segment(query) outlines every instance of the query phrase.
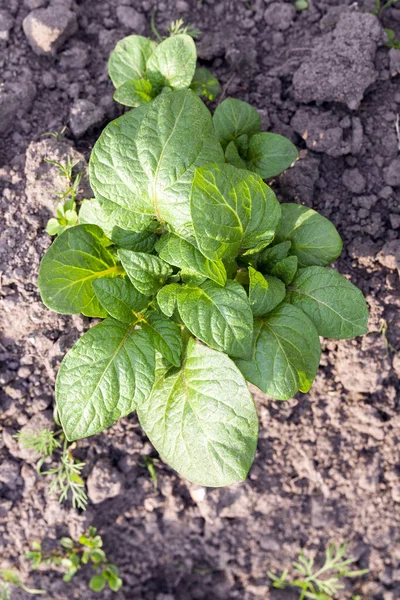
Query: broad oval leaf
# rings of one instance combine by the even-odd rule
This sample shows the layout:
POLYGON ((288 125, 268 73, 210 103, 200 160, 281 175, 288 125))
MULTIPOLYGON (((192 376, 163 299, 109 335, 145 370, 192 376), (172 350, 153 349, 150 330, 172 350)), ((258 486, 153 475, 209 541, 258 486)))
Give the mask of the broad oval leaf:
POLYGON ((185 359, 180 370, 174 368, 166 369, 161 367, 157 372, 156 381, 150 397, 137 407, 140 424, 163 459, 188 480, 199 485, 216 487, 228 485, 245 479, 255 457, 258 433, 258 421, 254 402, 242 375, 233 362, 226 355, 199 344, 191 338, 188 343, 185 359))
POLYGON ((93 282, 94 291, 101 305, 107 312, 113 318, 124 323, 131 323, 137 320, 136 315, 149 305, 150 298, 145 296, 136 290, 127 278, 116 278, 114 279, 98 279, 93 282))
POLYGON ((140 292, 146 296, 150 296, 156 293, 165 283, 168 278, 173 272, 171 268, 167 263, 156 256, 141 252, 134 252, 129 250, 119 249, 118 255, 129 278, 134 287, 140 292))
POLYGON ((247 154, 247 164, 249 169, 257 173, 264 179, 276 176, 291 166, 291 165, 298 157, 298 153, 296 148, 293 143, 285 137, 278 134, 263 132, 251 137, 247 154))
POLYGON ((135 329, 135 324, 122 324, 112 318, 108 318, 89 330, 81 337, 64 358, 61 364, 56 383, 56 400, 61 422, 67 439, 71 441, 93 435, 105 429, 121 417, 127 415, 136 408, 137 403, 142 402, 149 396, 154 382, 155 362, 155 352, 151 342, 145 332, 135 329))
POLYGON ((124 38, 118 42, 110 56, 108 63, 108 69, 109 75, 115 87, 118 88, 127 81, 142 79, 146 73, 146 63, 158 45, 153 40, 137 35, 132 35, 124 38))
POLYGON ((315 266, 301 269, 290 286, 287 298, 290 303, 302 309, 312 320, 321 336, 336 339, 347 339, 367 333, 368 309, 363 293, 348 280, 336 271, 315 266))
POLYGON ((299 267, 318 266, 325 266, 331 263, 338 258, 342 250, 342 241, 333 223, 315 211, 305 206, 291 203, 281 204, 282 212, 282 217, 276 233, 276 240, 281 242, 290 241, 291 243, 290 253, 297 256, 299 263, 299 267))
POLYGON ((247 165, 245 161, 241 157, 238 150, 237 145, 232 140, 227 146, 225 150, 225 158, 226 162, 240 169, 247 169, 247 165))
POLYGON ((249 104, 240 100, 232 98, 227 98, 216 108, 213 118, 215 130, 224 150, 230 141, 234 141, 243 134, 248 135, 249 137, 260 132, 261 126, 260 116, 256 109, 249 104))
POLYGON ((115 277, 123 272, 122 267, 117 265, 115 257, 105 246, 109 242, 99 227, 95 225, 78 225, 64 231, 53 243, 42 259, 39 272, 38 285, 43 303, 50 309, 63 314, 75 314, 80 313, 90 317, 104 317, 108 314, 101 306, 95 294, 92 283, 95 279, 107 277, 115 277))
POLYGON ((286 258, 289 252, 291 245, 291 241, 285 241, 269 247, 265 248, 260 254, 257 258, 257 266, 268 271, 272 269, 277 263, 286 258))
POLYGON ((240 249, 246 254, 257 252, 271 242, 281 215, 281 209, 273 191, 262 180, 258 175, 239 169, 227 164, 218 164, 198 168, 195 173, 191 195, 191 214, 197 242, 200 250, 210 260, 235 259, 240 249))
POLYGON ((144 105, 151 101, 157 94, 152 85, 151 82, 146 79, 138 79, 136 80, 129 80, 125 82, 117 88, 114 94, 114 100, 126 106, 132 107, 136 107, 144 105))
POLYGON ((203 96, 212 102, 219 95, 221 91, 221 87, 218 80, 208 69, 202 68, 196 68, 190 87, 198 96, 203 96))
POLYGON ((158 45, 146 64, 146 73, 149 80, 155 85, 160 87, 165 86, 169 86, 174 89, 188 88, 193 78, 195 72, 197 56, 195 43, 191 36, 184 34, 180 34, 167 38, 158 45))
POLYGON ((161 258, 171 265, 178 267, 188 272, 211 279, 222 286, 225 285, 227 277, 224 265, 222 260, 212 261, 204 256, 193 244, 174 234, 166 234, 157 242, 156 250, 161 258))
POLYGON ((167 285, 166 285, 159 290, 157 294, 157 301, 158 305, 163 313, 168 317, 172 317, 177 303, 177 294, 181 286, 176 283, 172 283, 167 285))
POLYGON ((318 333, 310 318, 301 310, 287 303, 283 303, 272 312, 255 320, 254 328, 252 356, 250 360, 239 360, 235 362, 246 379, 273 398, 280 400, 287 400, 294 396, 298 390, 305 392, 310 390, 318 368, 321 351, 318 333))
POLYGON ((249 267, 249 300, 252 311, 255 316, 265 315, 273 310, 284 300, 286 293, 286 288, 284 283, 278 278, 268 275, 265 276, 251 267, 249 267))
POLYGON ((277 277, 283 281, 285 285, 289 285, 295 276, 298 269, 298 261, 297 256, 289 256, 276 263, 274 267, 272 268, 271 273, 273 276, 277 277))
POLYGON ((155 217, 162 222, 166 222, 185 237, 192 235, 190 208, 190 190, 196 166, 224 161, 222 149, 215 135, 209 111, 192 90, 182 90, 160 95, 149 104, 130 111, 107 126, 94 146, 90 161, 90 179, 92 187, 105 212, 114 219, 114 224, 126 229, 141 230, 146 228, 150 220, 155 217), (136 221, 141 219, 142 225, 138 227, 136 221))
POLYGON ((170 363, 178 367, 181 365, 182 345, 181 327, 163 314, 158 312, 153 311, 147 313, 144 318, 140 320, 140 325, 144 331, 146 331, 156 350, 170 363))
POLYGON ((197 286, 189 285, 180 287, 177 294, 178 310, 183 322, 193 335, 210 346, 236 357, 247 357, 251 347, 253 324, 253 317, 247 296, 243 287, 236 282, 228 281, 224 288, 209 280, 197 286))

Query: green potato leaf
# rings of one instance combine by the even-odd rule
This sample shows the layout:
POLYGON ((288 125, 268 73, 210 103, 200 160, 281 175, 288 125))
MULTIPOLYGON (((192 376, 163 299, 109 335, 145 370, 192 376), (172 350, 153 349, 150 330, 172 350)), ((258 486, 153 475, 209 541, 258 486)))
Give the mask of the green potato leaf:
POLYGON ((191 195, 191 212, 193 225, 199 250, 210 260, 226 259, 231 260, 235 259, 240 250, 246 254, 257 252, 271 242, 281 215, 281 209, 273 191, 261 179, 258 175, 239 169, 227 164, 218 164, 198 168, 195 173, 191 195))
POLYGON ((155 362, 155 352, 147 334, 135 328, 135 323, 124 324, 108 317, 103 322, 88 330, 76 343, 63 359, 56 381, 56 397, 58 413, 67 439, 71 441, 99 433, 123 416, 127 415, 135 409, 137 404, 149 396, 154 382, 155 362))
POLYGON ((146 63, 158 45, 153 40, 137 35, 132 35, 124 38, 118 42, 110 56, 108 63, 108 74, 113 83, 116 88, 122 86, 126 81, 139 80, 146 76, 146 63))
POLYGON ((217 78, 208 70, 204 68, 196 68, 190 87, 198 96, 203 96, 211 101, 215 100, 221 91, 221 87, 217 78))
POLYGON ((315 325, 320 335, 328 338, 339 339, 347 339, 367 333, 368 308, 361 291, 338 272, 318 266, 301 269, 290 285, 287 300, 292 304, 300 308, 308 315, 315 325))
POLYGON ((157 296, 157 302, 159 307, 164 314, 168 317, 172 317, 177 303, 177 294, 181 286, 176 283, 172 283, 163 287, 158 291, 157 296))
POLYGON ((94 291, 101 305, 107 312, 112 317, 120 322, 129 324, 137 320, 137 314, 149 305, 150 299, 137 291, 127 279, 116 278, 114 279, 98 279, 93 282, 94 291))
POLYGON ((159 453, 182 476, 196 484, 216 487, 228 485, 245 479, 255 456, 258 433, 258 421, 254 402, 243 377, 231 359, 221 353, 197 343, 191 338, 188 343, 185 357, 180 369, 166 368, 161 364, 157 370, 156 381, 150 397, 138 406, 138 414, 141 425, 159 453))
POLYGON ((89 582, 89 585, 90 589, 96 592, 101 592, 104 588, 106 584, 106 580, 103 576, 102 574, 97 574, 93 576, 92 576, 89 582))
POLYGON ((285 285, 289 285, 295 276, 298 268, 298 261, 297 256, 288 256, 275 264, 271 271, 271 275, 277 277, 283 281, 285 285))
POLYGON ((99 226, 93 225, 78 225, 63 232, 53 243, 42 259, 39 272, 38 285, 43 303, 50 309, 63 314, 75 314, 80 313, 90 317, 105 317, 107 314, 100 304, 95 294, 92 283, 96 279, 107 277, 115 277, 123 272, 112 253, 104 246, 109 243, 99 226))
POLYGON ((255 316, 259 316, 264 315, 272 311, 284 300, 286 293, 286 288, 283 282, 278 278, 268 275, 265 276, 251 267, 249 267, 249 300, 252 311, 255 316))
POLYGON ((286 137, 272 133, 262 132, 255 135, 250 138, 247 156, 247 164, 249 169, 257 173, 264 179, 274 177, 290 167, 293 162, 298 158, 298 153, 296 147, 286 137))
POLYGON ((189 87, 195 73, 197 56, 196 47, 193 38, 185 34, 179 34, 168 38, 161 42, 156 48, 146 63, 146 74, 151 83, 158 87, 169 86, 174 89, 181 89, 189 87))
POLYGON ((150 81, 146 79, 138 79, 134 80, 128 80, 116 89, 113 98, 119 103, 129 107, 136 107, 144 105, 148 103, 155 98, 157 94, 150 81))
POLYGON ((325 266, 331 263, 338 258, 342 250, 342 241, 334 225, 327 219, 313 210, 305 206, 291 203, 282 204, 282 217, 276 233, 276 240, 280 242, 291 241, 290 253, 297 256, 299 263, 299 267, 318 266, 325 266))
POLYGON ((243 287, 236 282, 228 281, 225 287, 219 286, 212 281, 208 280, 199 285, 189 285, 180 287, 177 293, 178 310, 183 322, 193 335, 213 348, 223 351, 232 356, 245 358, 250 353, 253 325, 253 317, 247 296, 243 287))
POLYGON ((257 266, 268 271, 272 269, 277 263, 286 258, 289 252, 291 245, 291 241, 285 241, 287 242, 282 242, 264 249, 257 258, 257 266))
POLYGON ((166 234, 157 242, 156 250, 161 258, 171 265, 178 267, 188 273, 211 279, 220 285, 225 285, 227 277, 224 265, 221 260, 213 261, 207 258, 192 244, 177 235, 171 234, 166 234))
POLYGON ((144 331, 146 331, 156 350, 168 361, 177 367, 181 365, 182 345, 182 340, 181 329, 178 325, 161 313, 153 311, 146 314, 143 320, 140 321, 140 325, 144 331))
POLYGON ((230 164, 240 169, 247 169, 247 165, 245 161, 241 157, 238 150, 237 146, 234 141, 230 141, 225 150, 225 161, 230 164))
POLYGON ((95 194, 106 213, 113 218, 114 224, 126 229, 140 231, 147 228, 151 219, 156 218, 162 223, 166 222, 185 237, 193 236, 190 212, 190 191, 196 166, 223 161, 223 152, 214 132, 210 112, 192 90, 180 90, 158 96, 154 101, 127 113, 107 126, 94 146, 90 161, 90 181, 95 194))
POLYGON ((273 398, 280 400, 287 400, 294 396, 298 390, 306 393, 310 389, 318 368, 321 351, 318 333, 310 318, 302 310, 284 302, 272 312, 255 320, 254 328, 252 356, 250 360, 237 360, 236 363, 246 379, 273 398))
POLYGON ((116 88, 131 80, 139 80, 145 77, 146 73, 146 63, 155 50, 157 45, 153 40, 137 35, 132 35, 124 38, 118 42, 110 56, 108 63, 108 72, 111 80, 116 88))
POLYGON ((133 286, 142 294, 146 296, 150 296, 156 294, 159 289, 163 286, 168 278, 173 272, 171 267, 167 263, 156 256, 141 252, 134 252, 129 250, 121 249, 118 252, 119 258, 133 286))
POLYGON ((229 142, 237 140, 240 136, 245 134, 249 136, 260 133, 261 125, 261 121, 258 112, 249 104, 240 100, 232 98, 227 98, 216 108, 213 118, 215 130, 222 146, 224 151, 229 142))

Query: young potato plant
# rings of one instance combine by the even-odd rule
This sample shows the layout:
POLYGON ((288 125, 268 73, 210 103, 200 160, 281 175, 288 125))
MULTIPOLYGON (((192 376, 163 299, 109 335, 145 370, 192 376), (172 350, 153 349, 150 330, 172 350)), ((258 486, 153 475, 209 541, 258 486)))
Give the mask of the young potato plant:
POLYGON ((310 389, 318 367, 321 351, 319 337, 346 338, 365 334, 368 312, 362 293, 342 275, 326 267, 339 256, 343 244, 333 224, 310 208, 295 204, 279 204, 272 189, 263 181, 287 169, 298 156, 293 143, 279 135, 261 132, 260 116, 248 103, 229 98, 220 103, 213 117, 192 86, 196 63, 195 45, 191 37, 180 33, 158 44, 136 35, 119 42, 109 61, 110 76, 117 87, 116 98, 137 107, 107 125, 93 149, 90 161, 90 182, 96 198, 82 202, 78 225, 67 229, 56 239, 42 260, 38 284, 44 305, 57 312, 105 319, 87 331, 63 359, 56 382, 57 406, 66 437, 72 441, 102 432, 119 418, 136 410, 142 427, 161 456, 186 479, 207 486, 222 486, 244 480, 256 454, 259 421, 247 380, 275 399, 285 400, 310 389), (147 96, 138 92, 147 86, 147 96))

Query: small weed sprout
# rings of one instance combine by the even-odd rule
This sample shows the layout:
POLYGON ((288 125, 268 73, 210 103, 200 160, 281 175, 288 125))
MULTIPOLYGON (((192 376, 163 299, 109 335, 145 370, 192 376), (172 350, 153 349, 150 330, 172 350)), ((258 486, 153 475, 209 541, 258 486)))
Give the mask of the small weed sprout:
POLYGON ((284 589, 287 587, 295 587, 301 590, 299 600, 309 599, 316 600, 332 600, 338 597, 340 590, 344 589, 344 585, 341 581, 342 578, 349 578, 358 577, 369 572, 366 570, 361 570, 351 571, 347 567, 356 561, 354 558, 344 559, 347 548, 347 544, 342 544, 337 547, 332 543, 326 550, 324 564, 318 569, 314 570, 314 558, 309 558, 302 552, 299 553, 297 562, 293 562, 294 571, 299 574, 299 578, 292 579, 289 575, 289 569, 285 569, 279 578, 271 572, 267 571, 268 576, 273 582, 273 587, 280 589, 284 589))
POLYGON ((41 595, 46 593, 45 590, 30 588, 25 585, 19 572, 14 569, 7 569, 3 568, 5 569, 0 569, 0 600, 11 600, 11 586, 19 588, 29 594, 36 595, 41 595))
POLYGON ((66 537, 61 538, 60 542, 61 548, 57 550, 47 553, 43 552, 40 542, 34 542, 31 547, 31 551, 25 554, 25 557, 32 562, 32 568, 37 569, 42 565, 48 565, 60 567, 64 570, 63 581, 70 582, 77 572, 86 564, 90 564, 96 573, 91 578, 89 584, 90 588, 94 591, 102 591, 107 584, 112 591, 118 591, 122 585, 122 581, 119 575, 119 571, 115 564, 109 562, 103 548, 102 550, 103 542, 101 536, 97 534, 96 528, 91 527, 75 542, 72 538, 66 537))
POLYGON ((146 455, 144 455, 143 458, 143 462, 139 463, 141 467, 146 467, 149 473, 151 481, 152 481, 154 489, 157 490, 158 486, 158 482, 157 473, 155 466, 160 462, 159 459, 146 455))
POLYGON ((15 437, 22 447, 34 450, 37 454, 41 455, 37 463, 36 468, 37 472, 41 475, 53 477, 49 487, 49 493, 59 495, 59 502, 61 503, 67 500, 69 493, 71 496, 71 501, 74 508, 86 509, 87 501, 87 496, 84 489, 85 484, 81 476, 81 472, 85 464, 72 456, 72 450, 76 447, 75 443, 69 445, 61 430, 53 431, 47 429, 43 429, 38 431, 26 431, 17 433, 15 437), (61 452, 57 466, 42 472, 43 464, 60 448, 61 452))
POLYGON ((192 24, 184 25, 183 19, 178 19, 180 20, 173 21, 168 29, 169 36, 171 37, 176 35, 185 34, 190 36, 194 39, 197 39, 201 35, 201 31, 192 24))
POLYGON ((76 197, 79 189, 83 173, 81 172, 74 174, 74 167, 77 165, 72 163, 69 155, 66 160, 65 164, 45 158, 45 162, 54 165, 58 169, 60 176, 66 180, 66 185, 64 190, 54 192, 59 203, 56 209, 56 217, 51 218, 48 222, 46 228, 47 233, 52 236, 58 236, 66 229, 77 224, 78 220, 76 201, 76 197))
POLYGON ((374 15, 379 16, 385 10, 391 6, 399 2, 399 0, 387 0, 386 2, 382 2, 382 0, 375 0, 375 6, 373 12, 374 15))

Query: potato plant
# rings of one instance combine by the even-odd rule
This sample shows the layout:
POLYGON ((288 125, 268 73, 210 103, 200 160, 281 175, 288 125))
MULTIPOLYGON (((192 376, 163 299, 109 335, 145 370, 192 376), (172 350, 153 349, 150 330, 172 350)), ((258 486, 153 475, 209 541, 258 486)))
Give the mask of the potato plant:
POLYGON ((65 436, 71 441, 97 434, 135 409, 142 427, 161 456, 186 479, 207 486, 223 486, 245 479, 256 453, 258 430, 257 411, 246 382, 251 382, 274 399, 285 400, 309 390, 316 375, 321 353, 319 336, 346 338, 365 334, 368 312, 362 293, 342 275, 327 266, 341 255, 342 240, 332 223, 308 207, 292 203, 280 205, 272 189, 263 181, 288 169, 298 156, 295 146, 283 136, 261 131, 260 116, 252 106, 237 99, 225 98, 212 115, 199 96, 214 98, 220 87, 212 75, 196 69, 196 50, 192 37, 179 33, 159 43, 139 36, 129 36, 118 43, 108 62, 116 100, 134 108, 107 125, 93 148, 89 166, 91 186, 96 198, 82 202, 78 225, 66 229, 54 242, 42 260, 38 284, 44 305, 57 312, 105 319, 87 331, 66 355, 59 370, 56 385, 56 401, 65 436))

